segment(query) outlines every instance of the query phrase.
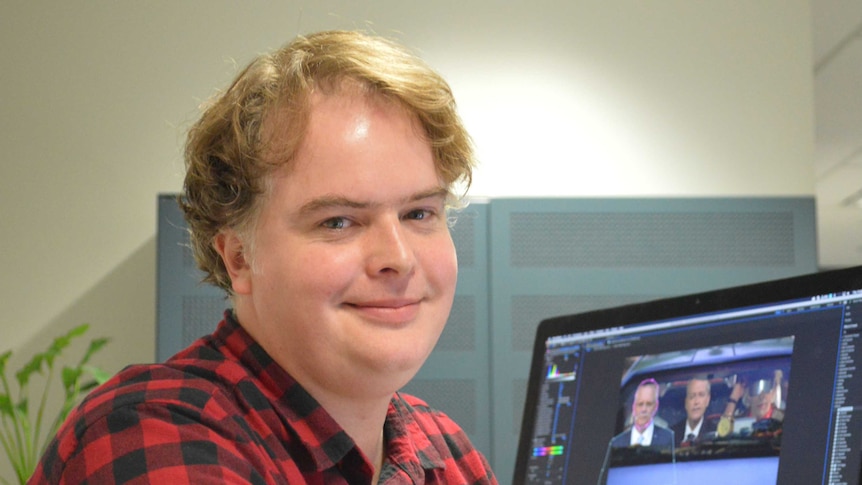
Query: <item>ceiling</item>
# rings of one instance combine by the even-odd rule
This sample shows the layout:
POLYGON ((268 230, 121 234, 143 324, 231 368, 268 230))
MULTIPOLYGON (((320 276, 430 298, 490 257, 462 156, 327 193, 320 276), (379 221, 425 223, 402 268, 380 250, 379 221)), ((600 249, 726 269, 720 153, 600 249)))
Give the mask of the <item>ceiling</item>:
POLYGON ((862 264, 862 0, 811 0, 813 35, 815 127, 815 161, 819 258, 822 268, 843 267, 862 264))

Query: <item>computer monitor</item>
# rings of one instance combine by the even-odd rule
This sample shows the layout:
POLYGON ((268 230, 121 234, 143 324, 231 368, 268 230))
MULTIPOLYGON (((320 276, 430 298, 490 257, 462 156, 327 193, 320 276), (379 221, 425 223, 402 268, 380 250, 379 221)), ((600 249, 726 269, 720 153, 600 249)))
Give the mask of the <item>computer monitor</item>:
POLYGON ((862 374, 862 343, 859 339, 862 320, 862 267, 858 267, 547 319, 539 324, 533 352, 528 389, 513 483, 540 484, 734 484, 795 483, 818 484, 859 483, 862 452, 862 374))

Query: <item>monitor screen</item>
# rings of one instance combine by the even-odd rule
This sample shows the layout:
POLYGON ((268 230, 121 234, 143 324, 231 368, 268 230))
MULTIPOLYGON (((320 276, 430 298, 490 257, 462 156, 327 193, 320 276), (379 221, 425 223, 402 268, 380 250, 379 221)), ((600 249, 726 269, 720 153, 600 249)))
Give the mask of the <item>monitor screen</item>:
POLYGON ((558 484, 668 484, 859 483, 862 452, 862 376, 857 377, 857 362, 862 362, 862 341, 858 341, 862 319, 862 267, 858 267, 547 319, 540 323, 535 342, 513 483, 558 484))

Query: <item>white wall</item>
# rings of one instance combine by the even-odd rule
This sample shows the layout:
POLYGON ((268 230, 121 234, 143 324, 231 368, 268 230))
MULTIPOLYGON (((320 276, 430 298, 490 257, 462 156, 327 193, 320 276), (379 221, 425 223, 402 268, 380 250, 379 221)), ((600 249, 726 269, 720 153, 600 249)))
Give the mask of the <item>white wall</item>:
POLYGON ((277 47, 296 34, 327 28, 370 28, 412 46, 450 80, 481 158, 472 193, 477 196, 704 195, 814 195, 810 13, 807 0, 733 0, 718 2, 613 0, 512 2, 476 1, 403 2, 398 0, 261 2, 211 1, 156 2, 70 1, 0 2, 0 305, 0 347, 23 355, 41 347, 58 332, 85 321, 94 325, 91 333, 114 338, 99 362, 114 372, 127 363, 153 360, 155 305, 155 195, 180 190, 182 175, 181 149, 184 130, 195 117, 197 106, 257 53, 277 47))

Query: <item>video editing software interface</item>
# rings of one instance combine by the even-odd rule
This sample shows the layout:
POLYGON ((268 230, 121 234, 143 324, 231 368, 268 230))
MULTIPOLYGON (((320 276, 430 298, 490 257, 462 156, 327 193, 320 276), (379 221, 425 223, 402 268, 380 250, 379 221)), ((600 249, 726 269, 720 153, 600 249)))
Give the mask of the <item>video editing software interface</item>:
POLYGON ((549 334, 541 328, 566 329, 563 316, 542 324, 539 331, 533 373, 525 425, 514 483, 557 484, 669 484, 859 483, 862 460, 862 381, 860 327, 862 320, 862 283, 856 288, 782 301, 605 328, 580 320, 610 315, 614 309, 574 316, 581 328, 595 328, 581 333, 549 334), (642 431, 631 436, 634 421, 642 431))

